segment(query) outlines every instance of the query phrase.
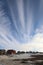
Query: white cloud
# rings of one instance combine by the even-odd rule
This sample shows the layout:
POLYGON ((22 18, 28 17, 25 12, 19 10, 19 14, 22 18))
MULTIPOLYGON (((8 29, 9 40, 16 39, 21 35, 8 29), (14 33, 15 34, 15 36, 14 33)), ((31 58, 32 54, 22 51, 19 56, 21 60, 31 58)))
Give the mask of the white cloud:
POLYGON ((37 28, 35 32, 38 33, 43 33, 43 24, 41 24, 39 28, 37 28))
POLYGON ((0 39, 0 45, 4 46, 5 47, 5 49, 14 49, 18 51, 18 50, 23 50, 23 51, 43 51, 43 33, 38 33, 34 35, 34 37, 32 38, 32 40, 29 42, 28 43, 23 43, 23 44, 20 43, 13 37, 12 36, 9 36, 13 40, 11 41, 7 37, 4 36, 1 36, 4 37, 4 39, 0 39), (7 42, 8 40, 9 42, 7 42), (5 40, 4 40, 5 39, 5 40))
POLYGON ((25 30, 25 26, 24 15, 24 11, 23 4, 23 0, 17 0, 17 4, 19 16, 22 27, 23 31, 25 30))
POLYGON ((39 51, 43 51, 43 33, 38 33, 35 35, 34 36, 31 41, 31 42, 26 43, 28 44, 23 44, 22 48, 23 50, 27 50, 28 52, 28 50, 39 51))

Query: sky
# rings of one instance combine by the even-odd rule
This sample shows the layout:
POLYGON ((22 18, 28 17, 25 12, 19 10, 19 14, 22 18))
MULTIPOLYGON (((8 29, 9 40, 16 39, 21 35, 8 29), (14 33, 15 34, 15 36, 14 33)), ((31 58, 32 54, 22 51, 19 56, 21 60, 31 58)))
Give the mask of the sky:
POLYGON ((0 49, 13 49, 19 51, 17 50, 22 51, 38 51, 43 52, 43 0, 0 0, 0 49))

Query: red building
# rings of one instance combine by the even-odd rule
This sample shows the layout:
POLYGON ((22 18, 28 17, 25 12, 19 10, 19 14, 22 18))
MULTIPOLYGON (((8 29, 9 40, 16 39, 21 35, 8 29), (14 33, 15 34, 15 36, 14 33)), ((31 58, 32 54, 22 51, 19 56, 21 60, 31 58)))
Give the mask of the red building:
POLYGON ((14 50, 9 50, 8 49, 7 54, 16 54, 16 51, 14 50))

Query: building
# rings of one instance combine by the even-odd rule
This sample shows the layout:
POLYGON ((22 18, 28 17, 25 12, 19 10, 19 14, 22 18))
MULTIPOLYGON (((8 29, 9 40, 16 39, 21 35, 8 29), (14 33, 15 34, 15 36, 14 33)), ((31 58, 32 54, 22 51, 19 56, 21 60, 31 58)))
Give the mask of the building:
POLYGON ((0 49, 0 55, 5 55, 6 54, 6 50, 2 49, 0 49))
POLYGON ((16 54, 16 51, 14 50, 7 50, 7 55, 16 54))

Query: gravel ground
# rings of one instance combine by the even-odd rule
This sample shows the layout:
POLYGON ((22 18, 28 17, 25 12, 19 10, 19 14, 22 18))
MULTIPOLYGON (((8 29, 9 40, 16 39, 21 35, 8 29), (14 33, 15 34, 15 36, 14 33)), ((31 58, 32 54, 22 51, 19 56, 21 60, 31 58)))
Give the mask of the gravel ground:
POLYGON ((32 62, 24 61, 19 61, 7 60, 0 60, 0 65, 33 65, 33 63, 32 62))
MULTIPOLYGON (((10 56, 6 56, 6 55, 0 56, 0 65, 43 65, 43 55, 35 55, 36 56, 32 55, 32 57, 30 57, 27 54, 26 59, 24 55, 24 58, 22 57, 22 58, 19 58, 19 56, 17 55, 13 57, 10 56), (32 58, 33 57, 33 58, 32 58)), ((20 56, 21 56, 21 55, 20 56)))

